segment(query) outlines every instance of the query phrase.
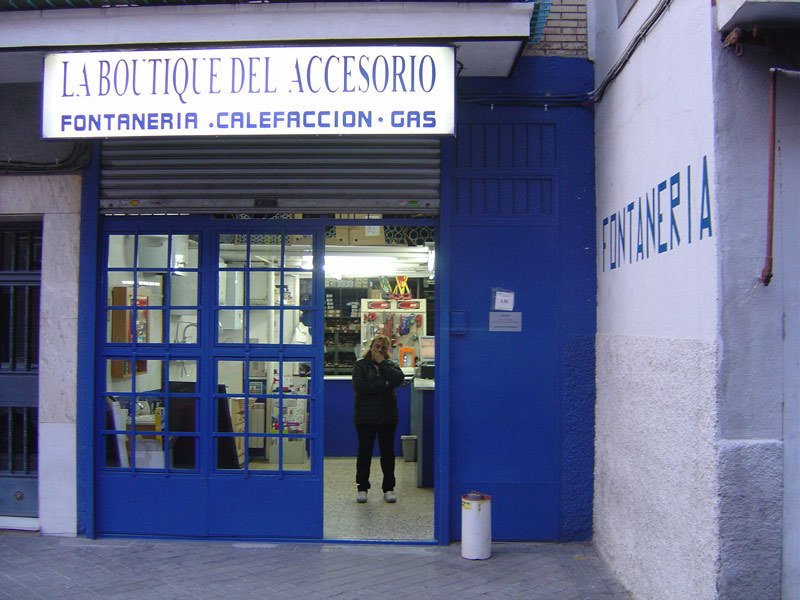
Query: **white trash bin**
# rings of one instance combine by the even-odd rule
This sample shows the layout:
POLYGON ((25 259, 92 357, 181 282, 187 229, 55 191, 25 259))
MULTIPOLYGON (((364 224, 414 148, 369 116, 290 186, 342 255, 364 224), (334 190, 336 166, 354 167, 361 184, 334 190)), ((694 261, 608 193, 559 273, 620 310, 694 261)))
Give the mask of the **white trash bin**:
POLYGON ((473 492, 461 496, 462 520, 462 529, 461 556, 466 559, 479 560, 491 558, 491 496, 478 492, 473 492))

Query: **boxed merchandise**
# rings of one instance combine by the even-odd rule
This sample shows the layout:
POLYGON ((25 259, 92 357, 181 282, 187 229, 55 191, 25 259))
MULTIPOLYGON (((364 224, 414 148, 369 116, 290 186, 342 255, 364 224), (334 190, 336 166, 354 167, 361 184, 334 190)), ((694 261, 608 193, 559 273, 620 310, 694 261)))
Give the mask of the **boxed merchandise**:
POLYGON ((337 226, 333 229, 335 230, 333 237, 328 237, 326 234, 326 244, 335 245, 350 245, 349 230, 351 228, 344 226, 337 226))
POLYGON ((348 237, 350 245, 385 245, 385 238, 383 226, 374 225, 367 226, 352 226, 348 228, 348 237))

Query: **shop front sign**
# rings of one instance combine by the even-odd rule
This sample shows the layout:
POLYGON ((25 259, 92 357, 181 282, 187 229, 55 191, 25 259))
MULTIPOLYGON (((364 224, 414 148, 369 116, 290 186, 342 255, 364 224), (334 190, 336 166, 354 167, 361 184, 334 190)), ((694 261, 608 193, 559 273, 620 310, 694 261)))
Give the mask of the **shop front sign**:
POLYGON ((187 136, 394 134, 450 135, 454 133, 455 49, 447 46, 341 46, 337 47, 276 47, 181 50, 54 53, 46 56, 43 70, 43 138, 89 138, 187 136))

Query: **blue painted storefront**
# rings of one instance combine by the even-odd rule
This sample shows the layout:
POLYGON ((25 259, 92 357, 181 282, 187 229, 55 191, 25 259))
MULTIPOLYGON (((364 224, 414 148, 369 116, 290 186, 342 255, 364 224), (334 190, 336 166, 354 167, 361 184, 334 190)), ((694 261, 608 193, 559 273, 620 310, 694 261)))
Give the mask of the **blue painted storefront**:
MULTIPOLYGON (((523 99, 548 94, 585 93, 593 87, 593 67, 586 60, 521 58, 511 79, 459 79, 457 137, 443 139, 442 188, 437 277, 437 379, 435 425, 435 535, 440 544, 460 538, 460 495, 474 489, 493 495, 493 537, 497 540, 571 541, 591 538, 593 470, 595 279, 593 116, 591 107, 526 107, 523 99), (489 332, 492 289, 501 288, 515 292, 515 311, 521 313, 522 332, 489 332), (450 331, 452 323, 464 321, 464 330, 450 331)), ((352 422, 349 381, 325 382, 324 455, 352 455, 353 440, 346 427, 352 422)), ((80 531, 94 535, 97 517, 111 499, 95 491, 90 427, 81 429, 80 531)), ((91 340, 82 340, 80 361, 81 420, 91 415, 93 349, 91 340)), ((82 250, 83 266, 95 270, 99 224, 95 217, 83 221, 82 250)), ((95 288, 81 288, 82 315, 95 314, 95 288)), ((83 201, 97 207, 90 185, 83 201)), ((401 406, 408 404, 407 390, 401 391, 401 406)), ((200 504, 198 510, 213 511, 213 507, 200 504)), ((284 501, 290 518, 291 498, 284 501)))
POLYGON ((449 427, 449 514, 451 539, 460 539, 460 495, 474 489, 493 495, 493 536, 503 540, 585 540, 591 537, 593 469, 595 278, 593 111, 586 107, 536 108, 506 105, 514 98, 584 92, 593 88, 592 67, 586 60, 522 58, 510 80, 459 81, 460 96, 494 96, 484 104, 459 103, 457 138, 448 141, 452 168, 444 175, 451 194, 443 200, 442 228, 447 234, 446 266, 449 308, 466 318, 465 334, 448 336, 450 365, 448 373, 449 423, 439 425, 440 432, 449 427), (522 333, 493 333, 488 331, 491 291, 497 287, 515 291, 516 310, 522 313, 522 333))

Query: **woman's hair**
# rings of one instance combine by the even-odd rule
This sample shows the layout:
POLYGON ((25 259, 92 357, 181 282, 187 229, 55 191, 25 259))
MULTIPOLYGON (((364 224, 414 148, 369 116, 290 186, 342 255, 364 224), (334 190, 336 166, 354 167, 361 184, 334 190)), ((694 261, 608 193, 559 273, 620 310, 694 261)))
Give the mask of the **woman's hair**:
POLYGON ((366 349, 363 358, 367 358, 370 356, 371 350, 375 343, 380 340, 384 340, 386 342, 387 348, 391 347, 389 338, 385 335, 376 335, 370 342, 369 346, 366 349))

